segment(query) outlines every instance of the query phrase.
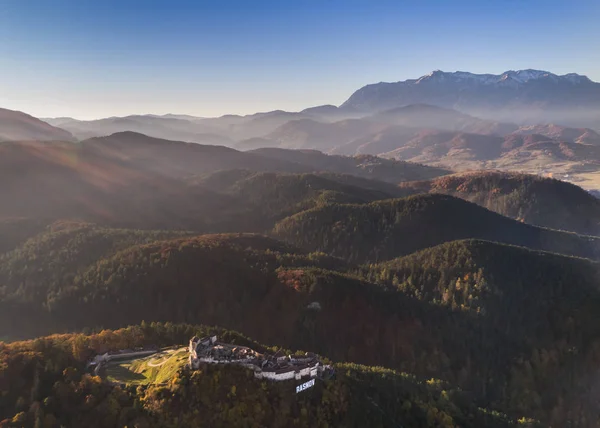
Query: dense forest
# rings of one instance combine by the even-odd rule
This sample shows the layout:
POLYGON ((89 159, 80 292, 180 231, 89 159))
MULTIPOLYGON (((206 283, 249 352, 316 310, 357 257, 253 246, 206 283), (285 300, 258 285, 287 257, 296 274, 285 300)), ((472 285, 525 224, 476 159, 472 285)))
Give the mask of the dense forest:
MULTIPOLYGON (((316 351, 336 361, 349 361, 410 372, 422 379, 439 378, 469 392, 477 404, 515 417, 525 416, 547 421, 547 409, 554 409, 553 417, 564 422, 565 410, 593 387, 584 376, 598 354, 597 331, 600 296, 596 289, 598 270, 594 262, 481 241, 452 242, 389 262, 359 267, 321 253, 309 253, 260 235, 161 236, 160 232, 133 232, 70 225, 45 234, 6 254, 8 269, 3 272, 3 335, 35 336, 54 331, 104 327, 117 328, 146 320, 196 323, 201 322, 239 330, 263 342, 316 351), (561 376, 560 387, 551 388, 547 382, 561 376), (39 260, 37 269, 27 269, 32 260, 39 260)), ((580 411, 590 418, 589 408, 580 411)))
POLYGON ((471 201, 503 215, 531 224, 554 229, 561 229, 588 235, 600 235, 600 200, 577 186, 559 180, 532 175, 492 171, 480 171, 446 176, 426 181, 400 183, 399 187, 406 192, 421 193, 444 193, 471 201))
MULTIPOLYGON (((0 347, 0 384, 5 392, 0 398, 0 427, 43 427, 78 426, 95 427, 118 426, 156 427, 197 426, 224 426, 323 427, 352 425, 382 427, 391 425, 453 427, 509 427, 518 422, 500 413, 480 408, 472 404, 469 395, 445 382, 433 379, 419 381, 414 376, 383 368, 340 363, 335 365, 336 377, 326 382, 321 381, 311 390, 296 396, 293 382, 276 383, 256 380, 250 371, 245 368, 208 366, 198 372, 190 372, 182 368, 168 384, 132 388, 112 384, 86 372, 84 363, 88 356, 108 350, 147 345, 167 346, 181 343, 191 336, 217 333, 227 342, 249 345, 256 349, 266 349, 235 332, 182 324, 144 323, 116 331, 106 330, 90 335, 77 334, 48 336, 29 341, 5 344, 0 347)), ((520 426, 538 427, 535 421, 521 418, 520 426)))
POLYGON ((139 426, 236 426, 515 426, 588 427, 599 425, 596 372, 600 362, 600 238, 566 231, 595 235, 597 200, 580 189, 563 183, 522 175, 481 174, 438 177, 447 171, 367 156, 351 158, 277 149, 244 153, 229 149, 144 138, 138 134, 127 133, 80 143, 0 143, 0 245, 0 341, 0 426, 139 426), (261 349, 266 345, 316 352, 336 364, 337 379, 298 397, 289 386, 256 381, 243 370, 208 367, 194 374, 181 370, 169 384, 140 387, 112 385, 104 379, 84 374, 84 361, 99 352, 146 345, 184 345, 192 335, 209 331, 198 324, 217 326, 227 340, 261 349))
POLYGON ((451 196, 432 194, 373 202, 368 204, 330 204, 304 211, 280 221, 273 230, 274 236, 311 251, 321 251, 356 262, 373 262, 386 260, 452 240, 473 238, 489 240, 571 255, 597 259, 600 254, 600 242, 598 238, 540 228, 512 220, 471 203, 451 196))

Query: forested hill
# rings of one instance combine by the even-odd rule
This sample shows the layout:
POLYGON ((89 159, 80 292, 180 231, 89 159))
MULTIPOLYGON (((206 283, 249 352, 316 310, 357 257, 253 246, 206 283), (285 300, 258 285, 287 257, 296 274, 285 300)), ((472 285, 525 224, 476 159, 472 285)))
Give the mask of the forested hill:
POLYGON ((205 176, 195 177, 189 180, 193 187, 203 188, 231 199, 226 212, 216 209, 211 213, 213 224, 220 225, 220 229, 263 232, 271 229, 276 222, 286 217, 305 210, 333 203, 366 203, 403 195, 405 191, 389 183, 357 177, 345 174, 288 174, 264 172, 255 172, 247 170, 227 170, 205 176), (233 216, 224 225, 228 213, 233 216))
POLYGON ((32 218, 4 218, 0 220, 0 254, 15 248, 24 242, 29 238, 41 233, 48 225, 46 222, 32 218))
POLYGON ((39 191, 23 192, 12 189, 6 199, 14 203, 0 206, 0 213, 10 217, 0 220, 0 236, 5 236, 0 248, 10 249, 13 241, 19 243, 19 236, 28 236, 27 230, 39 231, 56 220, 66 218, 95 223, 102 226, 147 229, 190 230, 203 233, 218 232, 262 232, 270 230, 276 222, 292 214, 329 203, 365 203, 401 195, 404 191, 391 184, 342 174, 292 174, 261 172, 245 170, 227 170, 178 181, 164 178, 148 177, 149 181, 137 181, 109 188, 110 193, 80 179, 77 174, 68 173, 53 181, 43 183, 19 178, 11 179, 13 184, 23 180, 22 185, 32 186, 39 191), (20 217, 27 214, 31 217, 20 217))
MULTIPOLYGON (((248 424, 250 419, 267 426, 337 425, 416 426, 503 426, 521 418, 537 419, 543 427, 589 427, 599 422, 595 376, 600 358, 600 238, 534 226, 527 222, 591 233, 596 231, 597 201, 572 185, 529 176, 495 174, 437 177, 445 171, 371 157, 337 157, 315 152, 276 150, 268 155, 154 139, 127 133, 80 143, 0 143, 0 325, 0 340, 12 341, 51 334, 121 328, 133 324, 141 327, 91 336, 61 336, 0 345, 0 409, 1 426, 101 426, 109 419, 119 426, 186 426, 201 415, 207 425, 248 424), (271 396, 260 382, 239 377, 236 370, 208 369, 192 376, 176 375, 170 384, 155 388, 122 390, 74 372, 91 352, 147 344, 185 344, 192 332, 189 327, 170 323, 217 325, 282 348, 310 350, 339 363, 337 388, 315 388, 319 395, 294 401, 275 387, 271 396), (217 399, 206 400, 206 390, 217 399)), ((246 344, 250 340, 231 333, 230 338, 246 344)))
POLYGON ((332 155, 328 155, 316 150, 294 150, 274 148, 263 148, 248 152, 279 161, 295 162, 314 171, 325 171, 359 176, 394 183, 412 180, 408 177, 418 176, 417 180, 425 180, 451 173, 447 169, 432 167, 409 162, 386 159, 368 155, 360 155, 351 157, 332 155))
MULTIPOLYGON (((5 345, 0 343, 0 377, 5 393, 0 401, 0 427, 57 427, 64 426, 98 428, 111 426, 158 427, 194 426, 202 427, 227 426, 311 427, 354 426, 391 427, 395 426, 478 427, 508 427, 516 424, 516 420, 473 404, 468 395, 455 386, 435 379, 422 381, 408 374, 382 368, 343 363, 335 363, 336 377, 327 381, 318 381, 314 387, 300 394, 295 393, 293 380, 279 383, 255 379, 249 370, 240 367, 208 366, 198 373, 180 369, 166 385, 153 385, 143 388, 121 388, 84 372, 85 358, 101 352, 146 345, 166 346, 183 344, 192 336, 215 334, 232 343, 248 344, 257 349, 265 348, 234 332, 199 326, 153 323, 90 335, 58 335, 5 345)), ((530 419, 526 426, 540 426, 530 419)))
POLYGON ((261 171, 308 172, 308 169, 292 161, 273 162, 273 160, 255 154, 242 152, 223 146, 207 145, 155 138, 133 132, 120 132, 104 137, 97 137, 82 141, 80 145, 82 155, 92 158, 102 158, 112 162, 123 164, 134 170, 157 173, 170 177, 187 177, 194 174, 206 173, 218 171, 223 169, 244 168, 261 171))
POLYGON ((189 235, 185 232, 165 231, 142 231, 122 229, 110 229, 102 228, 86 223, 64 222, 52 224, 43 232, 29 239, 15 249, 0 256, 0 277, 5 296, 17 293, 29 301, 40 299, 48 304, 47 298, 52 301, 52 296, 84 269, 105 257, 110 256, 121 250, 137 245, 189 235))
MULTIPOLYGON (((267 237, 246 234, 191 236, 187 233, 118 230, 101 228, 88 225, 76 226, 67 229, 42 233, 0 257, 0 336, 38 335, 47 332, 90 326, 120 326, 145 319, 180 321, 196 321, 200 319, 226 326, 237 325, 256 311, 258 306, 271 304, 266 294, 277 282, 275 271, 278 267, 312 266, 333 269, 346 269, 344 261, 321 254, 310 255, 267 237)), ((266 323, 256 323, 250 333, 270 330, 266 323)), ((278 292, 286 293, 286 288, 275 287, 274 301, 278 301, 278 292)))
POLYGON ((600 288, 600 264, 588 260, 529 250, 524 248, 477 240, 463 240, 446 243, 386 262, 365 267, 366 276, 372 281, 390 286, 418 299, 482 315, 494 325, 513 336, 534 337, 539 341, 551 344, 555 338, 552 334, 552 329, 563 329, 560 323, 550 322, 559 306, 563 316, 569 312, 590 318, 580 319, 579 334, 591 341, 600 331, 597 327, 600 315, 587 311, 590 298, 597 299, 600 288))
POLYGON ((579 414, 589 417, 593 411, 582 398, 593 386, 588 374, 598 354, 600 297, 596 264, 586 260, 530 251, 494 243, 464 242, 450 243, 384 264, 357 268, 324 254, 309 253, 260 235, 214 235, 168 239, 149 233, 69 228, 30 241, 7 255, 1 275, 0 334, 33 334, 87 327, 118 327, 143 321, 200 322, 237 329, 260 341, 294 349, 309 349, 332 359, 387 367, 412 373, 419 379, 440 378, 469 392, 477 405, 508 413, 511 417, 530 416, 545 421, 566 421, 564 412, 577 404, 579 414), (52 253, 59 257, 60 264, 52 264, 52 253), (93 254, 96 260, 91 262, 86 255, 93 254))
POLYGON ((600 239, 586 236, 540 228, 518 222, 461 199, 445 195, 434 194, 413 196, 405 198, 373 202, 369 204, 333 204, 308 210, 287 218, 278 223, 273 230, 273 235, 310 251, 321 251, 355 262, 373 262, 387 260, 445 242, 459 239, 476 238, 523 246, 529 248, 594 259, 600 255, 600 239))
MULTIPOLYGON (((262 231, 270 229, 275 221, 282 217, 329 200, 340 202, 365 202, 398 195, 392 184, 371 182, 366 178, 375 178, 374 167, 363 164, 348 169, 347 163, 355 164, 355 158, 325 156, 329 166, 321 168, 283 159, 275 159, 222 147, 161 140, 130 132, 84 141, 78 144, 62 142, 0 142, 0 219, 21 218, 48 224, 56 220, 75 219, 116 227, 151 229, 185 229, 204 233, 262 231), (236 173, 242 167, 253 174, 268 173, 262 181, 257 178, 247 181, 238 192, 230 191, 219 180, 236 173), (259 204, 244 195, 247 189, 248 194, 263 195, 259 204), (322 178, 302 176, 308 172, 323 173, 322 178), (298 175, 295 185, 284 174, 298 175), (329 170, 353 174, 350 179, 329 170), (218 178, 201 182, 211 174, 216 174, 218 178), (307 189, 299 189, 303 183, 307 189)), ((403 180, 415 180, 434 177, 445 172, 433 173, 432 169, 418 165, 377 160, 386 166, 385 178, 395 184, 403 180)))
POLYGON ((566 182, 534 175, 501 172, 497 171, 479 171, 446 176, 427 181, 401 183, 399 187, 407 192, 420 193, 444 193, 471 201, 501 214, 527 223, 550 228, 570 231, 590 235, 600 235, 600 200, 577 186, 566 182))

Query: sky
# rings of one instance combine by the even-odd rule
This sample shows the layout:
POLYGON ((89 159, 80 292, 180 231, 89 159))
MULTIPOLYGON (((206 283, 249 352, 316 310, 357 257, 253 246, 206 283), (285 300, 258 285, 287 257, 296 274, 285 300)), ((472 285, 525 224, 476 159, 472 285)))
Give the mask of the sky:
POLYGON ((600 82, 600 0, 414 0, 410 1, 344 0, 210 1, 98 0, 0 0, 0 107, 24 111, 38 117, 71 117, 86 119, 134 114, 189 114, 199 116, 218 116, 224 114, 243 114, 280 109, 294 111, 321 104, 340 104, 364 84, 417 78, 434 70, 500 74, 505 70, 531 68, 562 74, 577 72, 600 82))

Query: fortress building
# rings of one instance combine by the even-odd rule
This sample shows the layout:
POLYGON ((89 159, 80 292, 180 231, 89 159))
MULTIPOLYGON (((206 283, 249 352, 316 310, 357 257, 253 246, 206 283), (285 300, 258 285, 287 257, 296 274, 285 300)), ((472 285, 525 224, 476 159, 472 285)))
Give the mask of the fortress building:
POLYGON ((309 353, 302 357, 287 356, 280 352, 273 355, 261 354, 247 347, 219 342, 216 336, 202 338, 194 337, 189 342, 189 366, 193 369, 198 369, 202 363, 215 364, 234 364, 241 365, 253 370, 256 378, 277 381, 282 381, 295 379, 323 377, 332 371, 331 366, 323 365, 315 354, 309 353))

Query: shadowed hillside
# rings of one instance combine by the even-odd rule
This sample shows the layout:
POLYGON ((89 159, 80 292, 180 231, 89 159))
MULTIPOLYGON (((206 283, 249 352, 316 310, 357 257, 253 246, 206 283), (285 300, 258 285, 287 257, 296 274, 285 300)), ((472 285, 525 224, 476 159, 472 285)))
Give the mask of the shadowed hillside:
POLYGON ((92 138, 81 143, 85 153, 118 161, 138 170, 158 172, 162 175, 177 177, 184 177, 195 174, 214 172, 222 169, 243 168, 254 170, 296 172, 302 172, 307 170, 292 162, 281 162, 275 163, 268 159, 251 153, 241 152, 221 146, 204 145, 153 138, 145 135, 132 132, 122 132, 105 137, 92 138))
POLYGON ((599 288, 600 270, 598 264, 586 260, 527 250, 523 248, 482 241, 455 241, 424 250, 408 256, 364 268, 372 280, 418 299, 459 312, 476 314, 481 323, 488 323, 497 332, 504 332, 514 344, 522 341, 527 347, 507 375, 506 391, 514 391, 514 396, 504 396, 505 405, 516 408, 539 407, 539 416, 553 426, 561 426, 560 418, 568 418, 568 409, 593 409, 596 401, 591 398, 596 388, 596 378, 589 376, 600 354, 598 306, 600 302, 599 288), (553 410, 541 411, 540 403, 555 403, 553 410))
MULTIPOLYGON (((87 140, 79 144, 33 142, 0 144, 0 218, 29 218, 48 223, 61 219, 77 219, 117 227, 153 229, 182 229, 203 232, 248 231, 263 231, 271 228, 275 220, 326 201, 347 202, 366 202, 398 195, 363 190, 358 181, 344 185, 338 180, 313 177, 313 185, 304 178, 297 183, 278 175, 270 181, 254 179, 238 185, 238 191, 224 191, 217 179, 209 180, 210 186, 198 184, 198 177, 204 178, 214 172, 226 176, 226 170, 242 168, 254 172, 304 173, 309 171, 322 172, 342 172, 369 178, 380 176, 392 182, 429 178, 440 175, 441 170, 416 165, 371 158, 361 162, 353 158, 322 156, 323 167, 299 164, 292 155, 289 160, 272 158, 222 147, 161 140, 134 133, 123 133, 87 140), (275 184, 273 180, 289 182, 275 184), (249 198, 250 194, 257 196, 256 200, 249 198)), ((373 191, 378 185, 370 182, 367 187, 373 191)))
MULTIPOLYGON (((228 170, 189 180, 195 186, 199 186, 232 198, 231 211, 238 211, 237 220, 244 226, 236 225, 232 221, 230 226, 238 229, 263 232, 271 229, 277 221, 304 210, 335 203, 366 203, 402 195, 403 191, 397 187, 388 183, 340 174, 290 174, 253 172, 245 170, 228 170)), ((214 217, 223 216, 219 212, 214 212, 214 217)))
POLYGON ((322 251, 348 260, 360 262, 386 260, 445 242, 458 239, 475 238, 496 241, 565 254, 597 259, 600 254, 600 241, 596 238, 539 228, 517 222, 460 199, 444 195, 418 195, 406 198, 375 202, 365 205, 330 205, 306 211, 287 218, 278 223, 273 231, 274 236, 311 251, 322 251))
POLYGON ((532 175, 497 172, 476 172, 443 177, 429 181, 412 183, 400 183, 402 189, 416 193, 444 193, 465 199, 499 213, 534 225, 592 235, 600 235, 600 201, 589 193, 572 184, 557 180, 532 175))
MULTIPOLYGON (((3 327, 16 330, 26 317, 38 330, 82 326, 116 327, 143 321, 202 322, 236 328, 262 341, 272 341, 286 347, 312 350, 335 360, 387 366, 411 372, 422 378, 439 377, 469 391, 478 403, 506 410, 509 414, 560 420, 560 414, 548 415, 548 409, 563 409, 581 398, 582 388, 589 388, 583 377, 595 355, 600 297, 597 288, 597 265, 584 260, 532 252, 520 248, 488 243, 451 243, 381 265, 362 268, 362 278, 328 270, 350 268, 339 260, 319 254, 308 254, 271 239, 254 235, 228 235, 185 238, 132 246, 122 251, 99 242, 95 235, 87 244, 99 249, 97 262, 84 267, 85 257, 72 266, 74 275, 62 273, 61 288, 40 284, 41 291, 53 289, 49 306, 31 299, 22 287, 2 299, 3 327), (539 371, 536 378, 526 371, 529 363, 539 371), (552 359, 540 361, 539 353, 548 353, 552 359), (524 379, 531 384, 524 390, 521 383, 524 379), (571 355, 573 347, 582 351, 571 355)), ((77 241, 70 240, 53 247, 76 254, 77 241)), ((51 264, 40 265, 38 275, 51 275, 62 272, 51 264)))
MULTIPOLYGON (((345 264, 340 260, 320 254, 309 255, 272 239, 255 235, 208 235, 196 238, 191 237, 167 240, 185 233, 140 231, 98 228, 88 225, 75 225, 65 229, 41 234, 2 256, 0 272, 0 300, 2 323, 0 335, 26 335, 66 328, 105 325, 119 326, 144 319, 194 321, 201 317, 211 323, 226 325, 247 319, 277 279, 273 272, 280 266, 314 266, 335 269, 343 268, 345 264), (35 311, 35 316, 21 317, 25 308, 35 311), (228 303, 230 299, 240 299, 234 307, 228 303)), ((262 325, 252 332, 269 331, 268 325, 262 325)))
POLYGON ((36 140, 41 141, 74 141, 73 135, 64 129, 58 128, 25 113, 6 109, 0 108, 0 141, 36 140))
MULTIPOLYGON (((521 247, 511 246, 486 241, 465 240, 446 243, 377 265, 371 265, 368 269, 374 281, 385 283, 419 299, 465 311, 471 311, 483 316, 508 334, 528 338, 535 337, 537 341, 545 341, 550 344, 555 338, 548 326, 559 331, 566 327, 556 323, 546 323, 546 318, 552 317, 558 301, 574 315, 577 310, 582 315, 587 307, 586 301, 599 292, 600 269, 598 264, 585 259, 573 258, 550 253, 532 251, 521 247)), ((589 335, 586 340, 592 340, 600 331, 596 329, 596 315, 588 313, 592 318, 585 320, 577 328, 589 335)))
POLYGON ((405 181, 410 181, 410 177, 419 176, 425 179, 441 176, 450 172, 441 168, 429 167, 412 163, 385 159, 372 156, 356 156, 352 157, 328 155, 315 150, 289 150, 272 148, 254 150, 250 152, 272 159, 295 162, 314 171, 325 171, 343 174, 347 174, 394 183, 405 181))

